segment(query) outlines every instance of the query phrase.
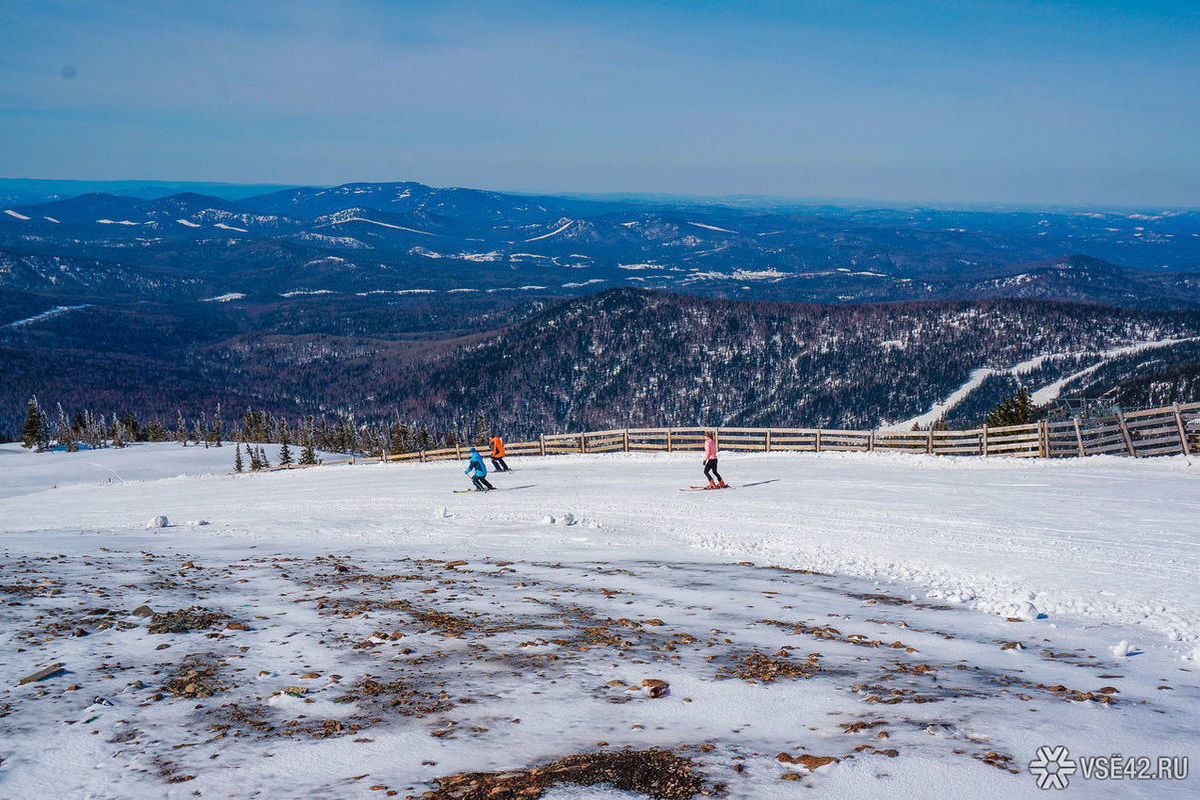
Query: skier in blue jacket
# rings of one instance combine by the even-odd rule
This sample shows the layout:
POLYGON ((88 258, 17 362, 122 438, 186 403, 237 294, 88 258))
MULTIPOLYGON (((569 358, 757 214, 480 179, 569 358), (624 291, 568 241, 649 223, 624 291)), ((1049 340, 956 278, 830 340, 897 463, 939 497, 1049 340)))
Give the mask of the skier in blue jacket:
POLYGON ((482 457, 475 447, 470 448, 470 455, 468 465, 464 473, 471 477, 476 490, 483 491, 491 490, 495 488, 486 478, 487 470, 482 457))

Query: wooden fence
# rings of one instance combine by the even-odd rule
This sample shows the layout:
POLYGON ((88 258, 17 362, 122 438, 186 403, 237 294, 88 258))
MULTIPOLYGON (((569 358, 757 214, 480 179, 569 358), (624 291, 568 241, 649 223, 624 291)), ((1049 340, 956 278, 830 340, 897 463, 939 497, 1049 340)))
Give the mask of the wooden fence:
MULTIPOLYGON (((541 435, 536 441, 505 443, 507 456, 541 456, 572 453, 637 452, 691 452, 704 450, 704 431, 714 430, 721 451, 781 451, 893 451, 935 454, 1059 458, 1106 454, 1140 457, 1200 452, 1200 403, 1122 413, 1103 419, 1045 421, 1024 425, 979 428, 971 430, 917 431, 847 430, 811 428, 642 428, 541 435)), ((465 459, 471 446, 460 446, 386 456, 387 461, 431 461, 465 459)))

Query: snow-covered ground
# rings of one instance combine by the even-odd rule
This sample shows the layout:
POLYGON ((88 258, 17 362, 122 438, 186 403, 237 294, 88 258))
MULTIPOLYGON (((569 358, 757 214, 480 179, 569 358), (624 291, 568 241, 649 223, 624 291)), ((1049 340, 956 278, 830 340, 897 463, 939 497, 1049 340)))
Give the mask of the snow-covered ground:
MULTIPOLYGON (((1039 746, 1067 745, 1071 756, 1200 756, 1200 596, 1200 469, 1183 458, 1038 461, 856 453, 722 455, 721 469, 734 491, 679 492, 699 477, 695 456, 622 454, 510 460, 515 471, 490 477, 503 492, 455 494, 469 484, 459 464, 363 464, 230 476, 233 451, 163 444, 84 453, 31 454, 6 444, 0 455, 0 797, 416 797, 457 773, 525 768, 574 754, 660 746, 694 759, 728 797, 1044 797, 1026 768, 1039 746), (227 615, 199 631, 155 633, 156 619, 130 615, 142 603, 159 613, 190 608, 227 615), (17 679, 60 661, 65 671, 22 686, 17 679), (838 758, 813 771, 777 756, 838 758), (635 688, 646 678, 671 684, 663 698, 635 688), (172 527, 145 528, 160 513, 172 527)), ((1196 796, 1200 781, 1087 780, 1077 771, 1066 794, 1077 797, 1196 796)), ((562 783, 544 798, 628 798, 642 795, 562 783)))

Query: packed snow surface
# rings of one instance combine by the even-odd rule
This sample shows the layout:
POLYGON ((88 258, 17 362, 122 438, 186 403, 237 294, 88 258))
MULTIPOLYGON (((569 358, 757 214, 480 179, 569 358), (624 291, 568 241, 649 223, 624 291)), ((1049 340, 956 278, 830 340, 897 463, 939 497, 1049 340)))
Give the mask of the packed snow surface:
MULTIPOLYGON (((662 747, 695 759, 711 786, 725 783, 728 798, 1045 797, 1026 768, 1040 747, 1065 745, 1073 756, 1200 756, 1200 598, 1194 590, 1200 562, 1200 477, 1186 458, 1037 461, 888 454, 722 454, 720 469, 733 490, 678 491, 700 481, 696 454, 623 454, 509 459, 514 471, 489 475, 499 492, 472 494, 461 463, 328 465, 302 470, 230 475, 234 450, 163 444, 68 454, 0 447, 0 797, 419 797, 458 773, 523 769, 573 754, 662 747), (19 686, 18 680, 61 662, 61 670, 19 686), (641 686, 649 678, 670 684, 659 698, 641 686), (838 759, 809 769, 802 757, 838 759)), ((1195 797, 1198 780, 1088 780, 1076 772, 1067 797, 1195 797)), ((547 800, 645 797, 606 788, 562 784, 545 793, 547 800)))

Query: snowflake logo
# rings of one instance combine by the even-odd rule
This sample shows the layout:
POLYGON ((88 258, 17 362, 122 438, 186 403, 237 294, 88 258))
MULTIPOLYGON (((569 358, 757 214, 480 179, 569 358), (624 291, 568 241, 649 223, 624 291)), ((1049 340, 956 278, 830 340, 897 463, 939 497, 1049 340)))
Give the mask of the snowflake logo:
POLYGON ((1055 747, 1043 746, 1037 748, 1035 759, 1028 763, 1029 772, 1037 777, 1037 785, 1039 789, 1066 789, 1069 782, 1069 776, 1075 773, 1077 768, 1075 761, 1069 758, 1066 746, 1060 746, 1055 747))

